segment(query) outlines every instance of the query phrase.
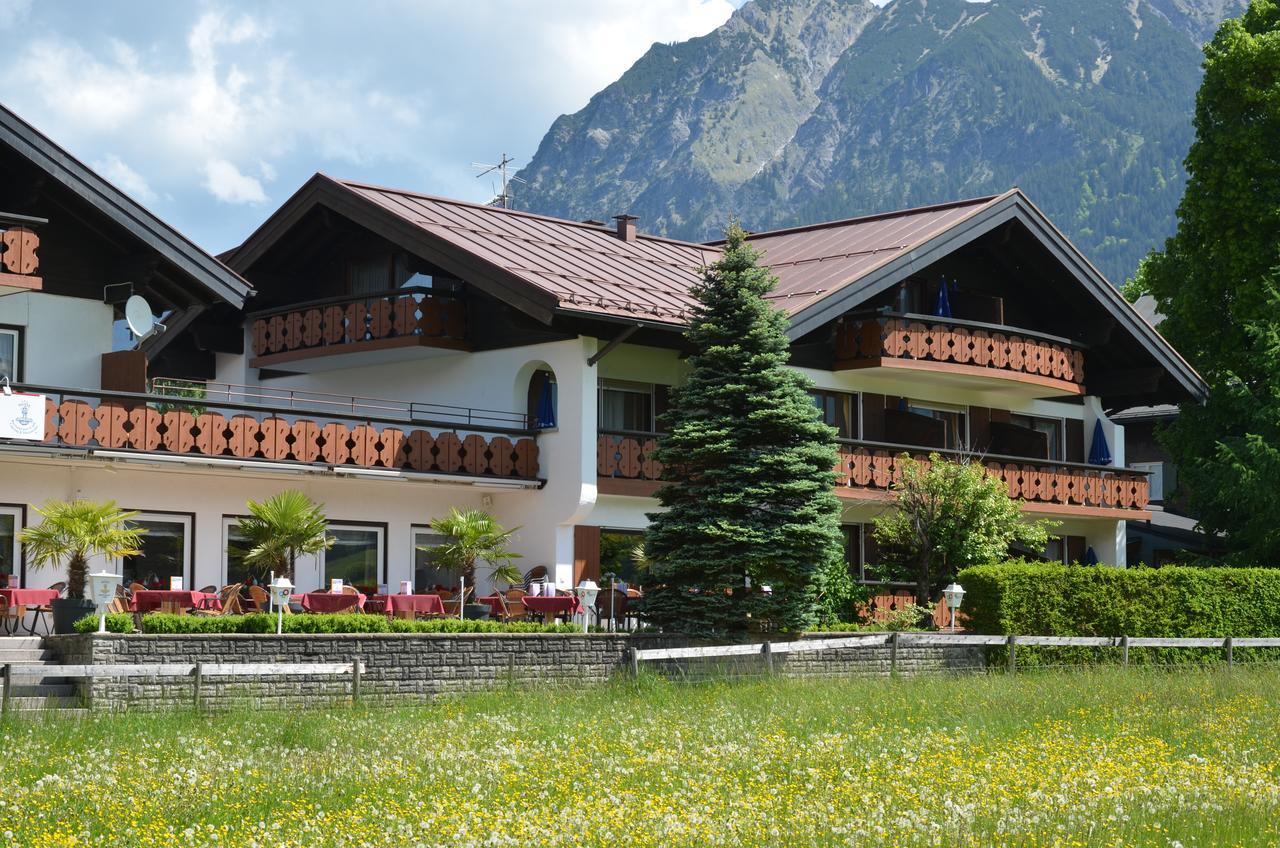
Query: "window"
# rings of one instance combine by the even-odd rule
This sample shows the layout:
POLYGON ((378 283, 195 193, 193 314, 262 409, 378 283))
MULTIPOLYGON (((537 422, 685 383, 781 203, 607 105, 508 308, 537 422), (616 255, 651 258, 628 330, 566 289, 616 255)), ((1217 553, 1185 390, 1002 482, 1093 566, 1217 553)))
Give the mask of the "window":
POLYGON ((381 526, 329 524, 328 535, 335 540, 333 545, 324 555, 324 587, 334 579, 341 578, 345 585, 353 585, 370 594, 375 593, 380 583, 380 575, 383 571, 385 534, 385 528, 381 526))
POLYGON ((269 583, 270 570, 251 566, 244 562, 244 558, 251 546, 246 538, 238 529, 239 517, 223 516, 223 543, 225 584, 240 583, 269 583))
POLYGON ((18 535, 23 528, 24 507, 16 506, 0 505, 0 587, 17 584, 9 578, 15 575, 21 576, 21 553, 18 535))
POLYGON ((649 433, 655 431, 654 406, 654 387, 650 384, 611 382, 600 385, 599 420, 600 429, 607 431, 625 431, 649 433))
POLYGON ((1055 461, 1062 461, 1064 457, 1064 428, 1062 419, 1041 417, 1019 414, 1011 414, 1009 421, 1013 425, 1044 434, 1046 438, 1048 447, 1048 459, 1055 461))
POLYGON ((912 414, 943 422, 944 428, 944 439, 942 447, 949 450, 963 450, 968 444, 967 413, 961 409, 933 407, 909 403, 907 410, 912 414))
POLYGON ((857 394, 822 390, 815 390, 810 392, 815 405, 821 412, 823 422, 837 429, 839 438, 848 439, 859 439, 858 402, 857 394))
POLYGON ((1151 501, 1159 502, 1163 501, 1164 475, 1164 462, 1135 462, 1128 465, 1135 470, 1148 472, 1148 480, 1150 487, 1149 496, 1151 501))
POLYGON ((169 589, 171 576, 182 578, 184 587, 191 588, 187 582, 191 573, 193 515, 182 513, 141 513, 131 523, 148 531, 141 537, 140 554, 123 557, 121 574, 125 584, 139 583, 149 589, 169 589))
POLYGON ((841 526, 844 534, 844 549, 846 565, 852 578, 856 581, 861 582, 865 580, 865 567, 863 543, 864 527, 860 524, 847 524, 841 526))
POLYGON ((428 527, 411 527, 413 570, 413 587, 415 592, 423 592, 432 589, 445 588, 456 590, 459 576, 453 571, 440 567, 436 562, 434 553, 429 550, 421 550, 422 547, 432 548, 441 545, 447 540, 446 536, 434 532, 428 527))
POLYGON ((644 535, 643 531, 625 530, 602 530, 600 536, 600 575, 613 573, 619 581, 632 585, 637 585, 645 582, 634 555, 637 547, 644 543, 644 535))
POLYGON ((22 332, 20 328, 0 327, 0 378, 6 377, 12 382, 19 382, 23 379, 21 358, 22 350, 22 332))

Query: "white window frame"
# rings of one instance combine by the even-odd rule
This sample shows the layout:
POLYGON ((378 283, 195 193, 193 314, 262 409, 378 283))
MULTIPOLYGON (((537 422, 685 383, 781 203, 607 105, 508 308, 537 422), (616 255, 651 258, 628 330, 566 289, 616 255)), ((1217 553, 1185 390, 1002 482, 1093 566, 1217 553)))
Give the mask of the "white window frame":
MULTIPOLYGON (((387 525, 379 523, 348 522, 329 522, 326 531, 331 535, 333 530, 345 530, 365 532, 376 532, 377 538, 376 559, 377 563, 375 584, 381 585, 386 582, 387 574, 387 560, 386 556, 387 534, 387 525)), ((327 573, 328 550, 318 556, 320 583, 321 590, 327 588, 330 579, 327 573)))
POLYGON ((851 421, 855 429, 855 434, 852 438, 853 441, 861 441, 863 437, 863 404, 861 391, 842 388, 834 388, 814 385, 810 391, 811 399, 814 392, 847 396, 850 398, 850 413, 851 421))
POLYGON ((1151 462, 1128 462, 1129 467, 1135 470, 1148 472, 1149 490, 1149 499, 1154 502, 1164 502, 1163 494, 1165 471, 1163 461, 1155 461, 1151 462))
MULTIPOLYGON (((177 512, 154 512, 141 511, 131 519, 131 523, 153 522, 179 524, 183 525, 183 556, 182 577, 184 589, 194 589, 194 549, 195 517, 193 513, 177 512)), ((115 572, 123 578, 123 557, 118 557, 113 560, 115 572)), ((167 585, 161 588, 168 589, 167 585)))
POLYGON ((1062 459, 1049 461, 1065 462, 1067 454, 1067 418, 1050 415, 1043 415, 1011 410, 1010 417, 1016 416, 1027 419, 1038 419, 1048 421, 1055 421, 1059 422, 1059 431, 1060 437, 1059 452, 1062 459))
POLYGON ((0 515, 9 515, 14 517, 14 537, 12 550, 0 551, 4 556, 9 557, 13 569, 12 573, 17 579, 20 586, 25 586, 25 564, 20 536, 25 526, 25 517, 26 509, 23 505, 9 504, 0 504, 0 515))
POLYGON ((972 446, 971 428, 972 422, 971 407, 967 405, 950 404, 928 401, 918 401, 911 398, 904 398, 909 413, 912 408, 941 412, 958 413, 964 415, 964 431, 961 445, 951 450, 966 451, 970 450, 972 446))
POLYGON ((414 592, 420 592, 428 587, 418 586, 416 574, 416 556, 419 543, 418 536, 423 533, 442 539, 446 538, 444 534, 437 533, 428 524, 412 524, 409 529, 410 545, 410 579, 414 581, 413 586, 414 592))
POLYGON ((603 421, 604 409, 605 391, 629 392, 635 394, 646 395, 649 399, 649 419, 648 426, 637 432, 656 432, 657 424, 657 399, 656 384, 631 381, 601 379, 598 385, 598 428, 606 429, 603 421))

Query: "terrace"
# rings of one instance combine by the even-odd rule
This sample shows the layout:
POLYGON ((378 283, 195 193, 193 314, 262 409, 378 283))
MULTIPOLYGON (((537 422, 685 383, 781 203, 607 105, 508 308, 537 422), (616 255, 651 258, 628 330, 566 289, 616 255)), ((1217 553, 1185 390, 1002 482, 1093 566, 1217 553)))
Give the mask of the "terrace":
MULTIPOLYGON (((988 472, 1006 482, 1011 497, 1023 499, 1027 510, 1060 514, 1111 515, 1122 518, 1142 518, 1149 500, 1149 483, 1146 472, 1115 467, 991 454, 973 457, 984 464, 988 472)), ((903 453, 926 463, 931 452, 956 459, 965 456, 964 452, 861 440, 840 440, 840 459, 837 465, 837 494, 846 498, 884 500, 902 473, 898 462, 903 453)), ((603 493, 650 496, 662 479, 663 466, 655 459, 660 434, 624 431, 599 433, 597 443, 597 470, 603 493)))
POLYGON ((0 447, 90 455, 106 459, 180 462, 247 469, 329 472, 354 476, 399 477, 464 482, 501 482, 522 487, 540 486, 536 431, 530 428, 523 414, 426 404, 211 384, 184 384, 186 396, 89 391, 26 385, 13 389, 44 396, 44 439, 40 442, 0 438, 0 447))

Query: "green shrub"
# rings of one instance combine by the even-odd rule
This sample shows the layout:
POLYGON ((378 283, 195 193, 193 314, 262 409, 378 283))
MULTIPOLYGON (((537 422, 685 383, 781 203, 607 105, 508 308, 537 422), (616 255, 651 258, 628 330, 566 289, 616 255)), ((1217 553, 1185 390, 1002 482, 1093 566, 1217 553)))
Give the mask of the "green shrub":
MULTIPOLYGON (((400 633, 580 633, 580 626, 569 624, 547 624, 527 622, 501 622, 481 620, 435 619, 416 621, 392 619, 379 615, 351 614, 286 615, 283 619, 283 632, 307 634, 400 633)), ((153 634, 274 633, 276 628, 276 616, 260 613, 236 616, 189 616, 147 612, 142 618, 143 633, 153 634)), ((107 630, 112 633, 130 633, 134 631, 134 616, 125 612, 107 615, 107 630)), ((98 629, 98 616, 90 615, 79 620, 75 626, 78 633, 93 633, 98 629)))
MULTIPOLYGON (((1280 637, 1280 569, 1246 568, 1141 567, 1121 568, 1015 562, 966 568, 957 577, 966 590, 963 606, 969 631, 988 634, 1173 637, 1280 637)), ((1095 661, 1117 657, 1118 649, 1018 647, 1018 664, 1095 661)), ((1131 649, 1130 662, 1182 662, 1220 659, 1221 650, 1142 649, 1131 649)), ((1275 651, 1235 649, 1237 660, 1256 658, 1275 651)), ((999 660, 1005 649, 999 649, 991 659, 999 660)))

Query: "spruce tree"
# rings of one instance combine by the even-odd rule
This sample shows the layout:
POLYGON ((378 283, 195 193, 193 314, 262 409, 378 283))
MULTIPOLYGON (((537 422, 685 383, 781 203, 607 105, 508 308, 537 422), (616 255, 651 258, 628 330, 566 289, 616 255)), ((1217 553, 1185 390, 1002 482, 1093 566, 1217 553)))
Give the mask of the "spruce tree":
POLYGON ((790 351, 785 315, 764 299, 777 280, 758 264, 759 254, 746 243, 746 234, 733 223, 721 259, 705 269, 693 292, 697 302, 686 336, 694 350, 688 382, 673 391, 658 454, 669 482, 656 494, 665 511, 652 514, 645 547, 655 587, 646 593, 647 618, 668 630, 709 635, 742 631, 760 617, 782 629, 801 630, 848 595, 852 587, 843 560, 838 501, 833 491, 837 432, 820 421, 807 378, 787 366, 790 351))
POLYGON ((1196 138, 1187 157, 1188 184, 1179 208, 1177 233, 1143 264, 1131 290, 1150 290, 1165 317, 1160 331, 1198 369, 1211 389, 1206 404, 1184 403, 1179 417, 1162 436, 1178 466, 1179 486, 1206 531, 1225 533, 1234 560, 1269 565, 1280 563, 1280 500, 1274 495, 1280 471, 1280 5, 1274 0, 1254 0, 1242 18, 1225 21, 1205 51, 1205 75, 1196 103, 1196 138))

